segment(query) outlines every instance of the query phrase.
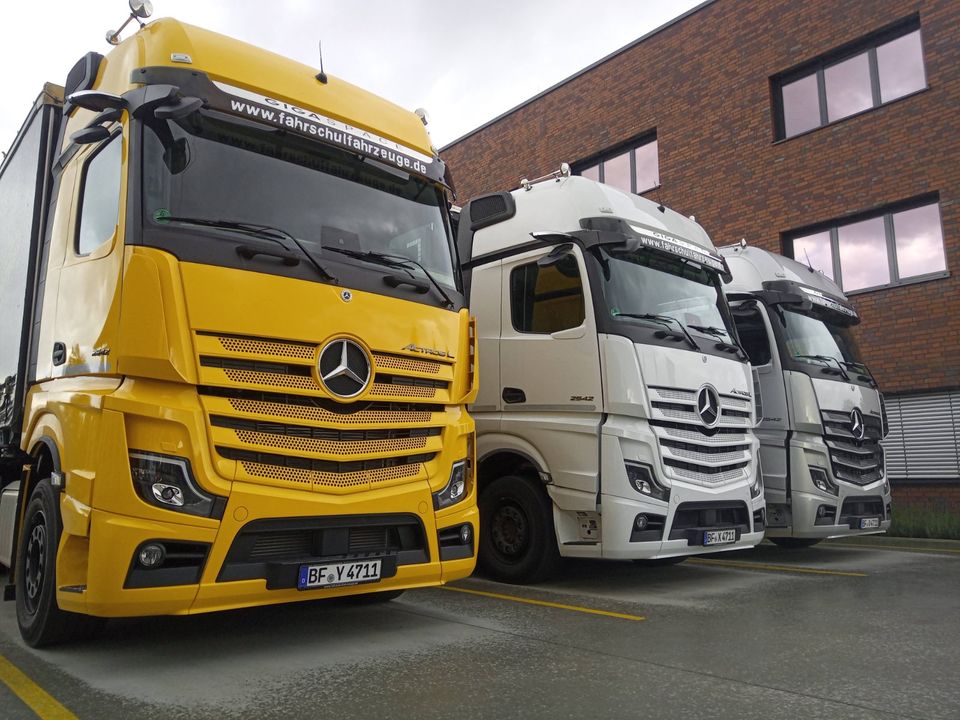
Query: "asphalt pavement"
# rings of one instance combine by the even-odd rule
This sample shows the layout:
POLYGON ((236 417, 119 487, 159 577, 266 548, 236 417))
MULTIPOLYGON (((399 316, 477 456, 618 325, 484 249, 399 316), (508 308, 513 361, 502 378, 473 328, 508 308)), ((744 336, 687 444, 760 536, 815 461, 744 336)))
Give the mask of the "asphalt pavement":
POLYGON ((766 544, 752 551, 691 560, 673 567, 647 567, 630 563, 567 561, 555 580, 531 587, 509 586, 474 577, 450 587, 412 591, 387 604, 317 601, 197 616, 114 620, 100 637, 83 645, 40 651, 28 649, 18 635, 13 602, 0 604, 0 718, 148 718, 514 718, 901 718, 957 720, 960 708, 960 544, 883 539, 826 543, 802 551, 784 551, 766 544))

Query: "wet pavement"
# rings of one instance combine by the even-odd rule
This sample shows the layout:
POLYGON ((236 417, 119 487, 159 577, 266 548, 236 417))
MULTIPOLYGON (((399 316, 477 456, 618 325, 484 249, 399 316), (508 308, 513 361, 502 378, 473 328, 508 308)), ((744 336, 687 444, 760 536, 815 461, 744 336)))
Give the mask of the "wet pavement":
POLYGON ((0 680, 0 718, 158 718, 291 717, 426 718, 501 717, 548 718, 620 717, 775 718, 959 718, 960 709, 960 545, 885 539, 875 542, 826 543, 801 551, 786 551, 764 544, 757 550, 688 561, 674 567, 647 567, 630 563, 566 562, 556 580, 532 587, 507 586, 476 578, 445 588, 411 591, 384 605, 321 601, 190 617, 111 620, 102 636, 81 646, 35 651, 25 648, 17 632, 13 602, 0 604, 0 680), (32 709, 21 699, 45 696, 53 703, 32 709), (10 682, 17 670, 27 679, 10 682))

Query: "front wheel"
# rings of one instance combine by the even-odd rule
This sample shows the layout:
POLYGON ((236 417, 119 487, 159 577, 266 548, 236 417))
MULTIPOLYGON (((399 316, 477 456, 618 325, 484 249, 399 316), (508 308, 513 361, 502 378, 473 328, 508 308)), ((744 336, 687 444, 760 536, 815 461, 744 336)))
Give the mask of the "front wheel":
POLYGON ((820 542, 820 539, 814 538, 773 537, 770 540, 779 547, 783 549, 791 549, 791 550, 808 548, 813 546, 820 542))
POLYGON ((24 530, 16 561, 16 610, 19 629, 24 640, 30 647, 43 647, 81 638, 90 635, 103 624, 101 619, 60 610, 56 598, 56 555, 62 528, 59 516, 57 494, 46 478, 35 488, 29 500, 24 517, 24 530))
POLYGON ((556 570, 560 559, 554 527, 551 502, 544 489, 528 479, 518 476, 505 476, 493 480, 483 491, 480 498, 481 527, 478 560, 481 570, 495 579, 510 583, 534 583, 544 580, 556 570))

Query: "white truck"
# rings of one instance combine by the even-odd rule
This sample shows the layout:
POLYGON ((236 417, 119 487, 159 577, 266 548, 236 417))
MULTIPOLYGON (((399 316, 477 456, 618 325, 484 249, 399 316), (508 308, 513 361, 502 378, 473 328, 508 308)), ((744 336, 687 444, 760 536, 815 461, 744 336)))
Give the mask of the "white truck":
POLYGON ((767 537, 782 547, 807 547, 827 537, 885 532, 891 521, 891 494, 885 471, 881 440, 888 432, 883 403, 876 381, 862 361, 850 328, 861 320, 837 285, 821 273, 796 261, 743 243, 721 249, 733 278, 724 288, 732 307, 738 333, 759 379, 763 400, 764 415, 757 428, 767 504, 767 537))
POLYGON ((536 582, 552 573, 560 556, 674 562, 694 554, 751 547, 763 538, 765 508, 753 426, 756 420, 751 369, 738 341, 720 282, 727 266, 700 225, 662 206, 581 177, 571 177, 567 165, 557 173, 522 185, 522 189, 475 198, 464 206, 459 221, 458 246, 472 313, 477 317, 481 385, 472 413, 476 419, 481 520, 479 562, 488 575, 507 582, 536 582))

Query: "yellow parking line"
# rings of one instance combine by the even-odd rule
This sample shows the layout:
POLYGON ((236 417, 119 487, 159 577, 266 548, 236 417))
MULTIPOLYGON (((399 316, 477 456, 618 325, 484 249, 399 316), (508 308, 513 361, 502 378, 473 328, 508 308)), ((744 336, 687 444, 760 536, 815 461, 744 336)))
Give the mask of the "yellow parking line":
POLYGON ((42 720, 76 720, 78 718, 4 657, 0 654, 0 680, 36 714, 42 720))
POLYGON ((523 597, 448 586, 443 586, 441 589, 497 599, 552 608, 616 618, 633 621, 643 621, 647 619, 642 616, 634 615, 572 605, 532 599, 523 597))
POLYGON ((828 570, 806 567, 768 564, 730 560, 694 558, 688 558, 687 564, 711 565, 743 569, 806 574, 813 574, 850 577, 866 577, 867 573, 852 571, 844 571, 828 570))
POLYGON ((869 545, 853 543, 844 543, 832 542, 825 543, 824 547, 837 547, 879 550, 890 549, 923 552, 943 553, 960 554, 960 549, 944 548, 939 548, 916 546, 892 545, 887 544, 869 545))

